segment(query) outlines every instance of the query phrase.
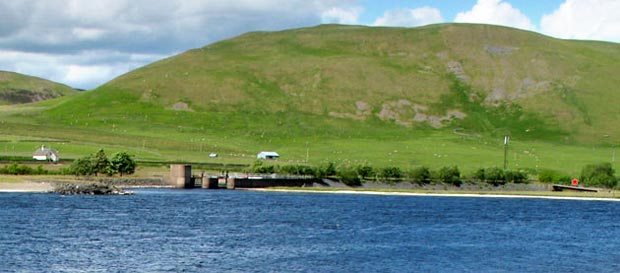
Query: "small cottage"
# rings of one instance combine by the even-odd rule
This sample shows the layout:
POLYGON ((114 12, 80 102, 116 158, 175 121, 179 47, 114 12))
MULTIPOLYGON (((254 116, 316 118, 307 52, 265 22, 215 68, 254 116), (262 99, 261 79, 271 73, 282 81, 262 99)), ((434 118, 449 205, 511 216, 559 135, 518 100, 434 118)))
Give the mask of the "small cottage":
POLYGON ((37 160, 44 161, 58 162, 60 159, 58 152, 59 151, 52 149, 44 147, 46 146, 41 146, 40 148, 35 151, 33 155, 33 159, 37 160))
POLYGON ((275 152, 266 151, 262 151, 257 155, 257 159, 275 159, 279 158, 279 154, 275 152))

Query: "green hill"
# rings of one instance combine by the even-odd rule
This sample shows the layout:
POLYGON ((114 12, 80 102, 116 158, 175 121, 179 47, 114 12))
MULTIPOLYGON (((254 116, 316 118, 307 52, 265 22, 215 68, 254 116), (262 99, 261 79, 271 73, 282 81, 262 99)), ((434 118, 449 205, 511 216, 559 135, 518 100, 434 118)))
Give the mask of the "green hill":
POLYGON ((496 26, 447 24, 415 28, 377 28, 330 25, 271 33, 252 33, 181 54, 129 73, 105 85, 102 89, 126 91, 146 102, 154 103, 166 108, 188 109, 199 112, 247 111, 257 113, 297 112, 360 121, 376 118, 409 127, 426 124, 435 127, 457 126, 478 132, 493 131, 501 127, 514 134, 519 130, 535 133, 531 123, 544 122, 543 128, 559 129, 580 141, 598 142, 601 133, 620 138, 620 128, 613 122, 620 117, 620 108, 611 102, 620 102, 620 92, 615 92, 620 80, 615 74, 620 70, 620 45, 612 43, 558 40, 529 32, 496 26), (493 117, 483 117, 475 111, 498 111, 498 106, 517 107, 529 118, 536 118, 529 123, 510 120, 493 121, 493 117), (455 85, 463 86, 464 90, 453 90, 455 85))
POLYGON ((47 100, 64 96, 76 94, 77 91, 67 86, 42 79, 11 72, 0 71, 0 105, 12 104, 16 104, 36 102, 47 100))
POLYGON ((368 162, 379 166, 396 165, 406 167, 417 165, 439 166, 456 164, 467 169, 502 164, 502 141, 505 134, 512 135, 512 167, 551 168, 573 172, 586 163, 609 160, 620 137, 620 128, 614 123, 620 116, 620 93, 614 92, 620 81, 615 75, 620 69, 620 45, 614 43, 560 40, 525 31, 489 25, 444 24, 415 28, 389 28, 331 25, 274 32, 254 32, 183 53, 130 72, 90 92, 56 102, 40 104, 45 110, 16 109, 5 113, 5 130, 15 135, 31 136, 24 124, 36 124, 48 137, 73 140, 66 150, 70 154, 83 154, 83 147, 107 145, 113 149, 130 149, 141 158, 208 161, 205 153, 218 152, 223 162, 251 162, 259 150, 278 150, 284 161, 315 164, 329 160, 353 164, 368 162))

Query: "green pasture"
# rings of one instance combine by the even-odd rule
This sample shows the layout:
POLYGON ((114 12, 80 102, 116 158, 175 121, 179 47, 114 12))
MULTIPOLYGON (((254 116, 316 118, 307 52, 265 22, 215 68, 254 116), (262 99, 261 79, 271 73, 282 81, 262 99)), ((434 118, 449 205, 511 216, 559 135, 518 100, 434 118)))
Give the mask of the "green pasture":
MULTIPOLYGON (((288 115, 268 114, 249 120, 245 114, 229 114, 162 111, 150 106, 137 104, 128 107, 141 114, 116 114, 112 112, 87 115, 73 115, 69 113, 59 113, 53 108, 35 111, 25 105, 22 112, 18 106, 0 114, 3 124, 0 128, 0 156, 30 156, 41 144, 59 150, 62 158, 76 158, 93 153, 102 148, 109 154, 125 150, 142 161, 157 161, 238 164, 251 164, 259 151, 270 150, 277 151, 282 157, 275 164, 304 164, 317 165, 332 161, 338 164, 358 165, 367 164, 376 167, 398 166, 404 169, 425 166, 435 169, 445 166, 457 165, 464 174, 479 168, 503 166, 504 155, 503 136, 491 136, 469 135, 448 129, 434 130, 427 128, 405 128, 395 125, 370 121, 362 123, 292 113, 288 115), (148 122, 137 122, 140 117, 148 116, 148 122), (208 153, 217 153, 219 158, 209 158, 208 153), (274 131, 272 123, 279 124, 274 131), (72 118, 58 118, 67 115, 72 118)), ((507 157, 509 168, 533 170, 551 169, 576 177, 585 164, 611 162, 617 170, 620 166, 615 161, 615 147, 607 145, 578 145, 513 137, 509 143, 507 157)))

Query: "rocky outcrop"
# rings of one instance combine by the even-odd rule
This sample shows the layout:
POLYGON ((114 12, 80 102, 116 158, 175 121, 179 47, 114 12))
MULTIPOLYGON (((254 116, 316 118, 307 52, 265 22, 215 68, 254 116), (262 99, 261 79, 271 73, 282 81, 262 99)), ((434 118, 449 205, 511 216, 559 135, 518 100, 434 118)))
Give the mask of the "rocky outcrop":
POLYGON ((55 98, 62 96, 62 94, 47 89, 42 92, 37 92, 29 90, 19 89, 13 89, 10 88, 1 90, 0 95, 0 101, 6 101, 10 103, 20 104, 25 103, 29 103, 47 100, 55 98))
POLYGON ((124 191, 123 189, 108 184, 98 183, 57 183, 51 193, 55 193, 63 195, 122 195, 131 194, 131 192, 124 191))

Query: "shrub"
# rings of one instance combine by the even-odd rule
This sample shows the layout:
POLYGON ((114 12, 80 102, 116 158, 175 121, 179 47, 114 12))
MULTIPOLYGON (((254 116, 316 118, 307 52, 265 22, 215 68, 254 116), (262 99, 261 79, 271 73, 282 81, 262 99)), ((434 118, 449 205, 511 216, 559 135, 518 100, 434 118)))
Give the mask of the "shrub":
POLYGON ((481 182, 485 182, 491 184, 495 186, 503 185, 507 183, 523 183, 527 182, 527 173, 521 170, 505 170, 495 167, 491 168, 481 168, 474 172, 473 178, 481 182))
POLYGON ((375 170, 370 166, 366 165, 360 165, 358 166, 357 166, 356 170, 359 176, 360 176, 363 178, 365 178, 374 177, 376 173, 375 174, 375 170))
POLYGON ((492 167, 494 168, 488 168, 484 170, 484 180, 488 183, 497 186, 506 184, 507 181, 504 170, 496 167, 492 167))
POLYGON ((314 173, 317 178, 325 178, 327 177, 336 175, 337 173, 335 164, 332 162, 328 162, 326 163, 321 165, 317 167, 316 168, 314 173))
POLYGON ((271 174, 276 172, 276 167, 273 165, 265 165, 263 161, 264 160, 256 160, 251 166, 249 170, 249 171, 253 173, 264 174, 271 174))
POLYGON ((276 170, 276 166, 272 165, 265 165, 263 166, 262 166, 254 168, 253 172, 255 173, 264 174, 272 174, 277 172, 276 170))
POLYGON ((310 175, 314 176, 315 173, 313 168, 309 166, 301 165, 300 164, 298 171, 300 176, 301 175, 310 175))
POLYGON ((594 186, 600 186, 604 187, 611 188, 615 187, 617 183, 617 179, 614 175, 615 172, 612 167, 611 163, 602 163, 598 164, 593 164, 587 165, 581 170, 580 180, 584 182, 584 184, 594 186))
POLYGON ((553 170, 541 170, 538 174, 538 178, 539 182, 546 183, 557 183, 566 184, 570 183, 571 179, 569 176, 565 175, 553 170))
POLYGON ((77 176, 82 175, 89 176, 95 173, 96 171, 94 166, 93 165, 93 161, 90 156, 86 156, 88 157, 85 157, 74 160, 69 168, 71 173, 77 176))
POLYGON ((310 166, 300 165, 283 165, 279 167, 279 173, 285 174, 296 175, 314 175, 314 171, 310 166))
POLYGON ((360 186, 361 184, 361 180, 359 175, 356 169, 349 167, 345 166, 341 166, 338 170, 337 175, 340 177, 340 181, 345 184, 349 186, 360 186))
POLYGON ((460 186, 461 185, 460 172, 457 166, 451 166, 449 167, 443 167, 439 170, 438 177, 442 182, 452 184, 456 186, 460 186))
POLYGON ((26 165, 19 164, 15 163, 14 162, 13 164, 0 168, 0 174, 23 175, 41 175, 53 173, 49 171, 44 169, 42 165, 38 165, 36 168, 32 168, 26 165))
POLYGON ((485 169, 483 168, 481 168, 477 170, 472 174, 472 178, 478 181, 479 182, 484 182, 485 180, 485 169))
POLYGON ((280 166, 279 171, 283 174, 298 175, 299 173, 299 166, 297 165, 282 165, 284 166, 280 166))
POLYGON ((397 167, 386 167, 381 170, 381 177, 387 179, 399 179, 403 177, 403 173, 401 169, 397 167))
POLYGON ((431 179, 431 173, 429 169, 426 167, 422 166, 416 168, 411 171, 410 176, 413 182, 414 182, 421 185, 421 184, 425 184, 430 183, 431 179))
POLYGON ((506 170, 505 173, 505 177, 508 182, 519 184, 520 183, 527 183, 528 178, 528 174, 524 171, 520 170, 506 170))
POLYGON ((31 174, 38 175, 42 175, 50 173, 46 170, 42 168, 44 167, 41 165, 39 165, 35 168, 37 169, 33 169, 33 173, 31 174))
POLYGON ((27 166, 23 165, 18 165, 17 163, 13 163, 13 164, 0 168, 0 174, 19 175, 32 174, 33 170, 33 169, 27 166))

